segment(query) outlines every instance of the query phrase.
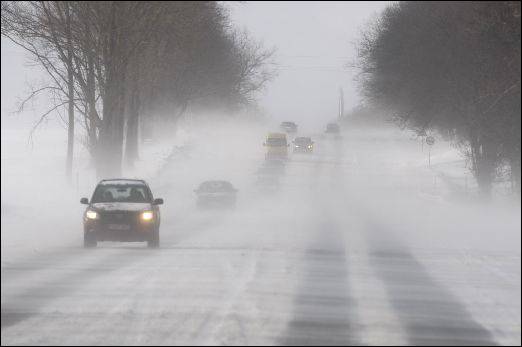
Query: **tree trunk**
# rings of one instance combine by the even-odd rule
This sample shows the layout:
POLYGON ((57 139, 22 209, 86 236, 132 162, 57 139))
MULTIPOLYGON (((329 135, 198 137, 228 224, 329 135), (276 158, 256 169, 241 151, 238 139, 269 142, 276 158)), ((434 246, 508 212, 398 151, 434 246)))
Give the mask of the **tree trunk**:
POLYGON ((102 128, 100 132, 99 151, 97 151, 99 156, 98 160, 99 164, 98 177, 101 179, 121 176, 122 153, 123 141, 124 100, 123 96, 125 92, 123 84, 120 78, 114 78, 117 76, 113 76, 107 81, 105 97, 103 103, 103 115, 102 128))
POLYGON ((89 122, 88 131, 89 148, 93 157, 96 157, 95 153, 96 153, 98 142, 98 138, 97 131, 100 125, 99 122, 99 117, 96 108, 96 93, 95 76, 93 59, 92 55, 88 55, 87 59, 88 61, 88 67, 86 79, 87 89, 85 94, 86 94, 88 110, 88 118, 89 122))
POLYGON ((66 175, 70 185, 72 183, 72 168, 74 144, 74 87, 73 64, 72 56, 73 52, 72 44, 71 29, 70 19, 69 4, 66 4, 66 9, 67 41, 67 51, 68 57, 67 66, 68 84, 67 82, 68 94, 68 132, 67 143, 66 166, 66 175))
POLYGON ((133 167, 135 162, 138 158, 138 135, 139 113, 140 106, 139 93, 137 87, 134 87, 132 93, 129 103, 129 109, 127 125, 126 130, 126 136, 125 159, 126 163, 129 168, 133 167))
POLYGON ((471 140, 471 147, 472 155, 473 171, 479 187, 481 197, 487 200, 491 198, 492 188, 497 166, 497 154, 495 144, 484 136, 476 135, 471 140))
POLYGON ((125 76, 127 57, 125 57, 121 50, 121 38, 117 24, 118 2, 112 2, 111 7, 111 15, 105 52, 106 75, 105 84, 105 90, 103 96, 103 115, 102 126, 100 130, 98 151, 96 151, 97 155, 97 175, 99 179, 108 178, 112 178, 121 176, 124 119, 125 95, 125 76))

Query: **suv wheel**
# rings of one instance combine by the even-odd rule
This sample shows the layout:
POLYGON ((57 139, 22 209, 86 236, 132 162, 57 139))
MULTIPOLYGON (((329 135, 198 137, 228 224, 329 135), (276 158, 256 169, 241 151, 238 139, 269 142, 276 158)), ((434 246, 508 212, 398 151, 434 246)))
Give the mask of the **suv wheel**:
POLYGON ((84 248, 93 248, 97 246, 97 242, 94 235, 93 235, 89 233, 84 233, 84 248))
POLYGON ((153 232, 152 237, 147 243, 148 247, 151 248, 159 248, 160 242, 159 233, 159 229, 155 229, 153 232))

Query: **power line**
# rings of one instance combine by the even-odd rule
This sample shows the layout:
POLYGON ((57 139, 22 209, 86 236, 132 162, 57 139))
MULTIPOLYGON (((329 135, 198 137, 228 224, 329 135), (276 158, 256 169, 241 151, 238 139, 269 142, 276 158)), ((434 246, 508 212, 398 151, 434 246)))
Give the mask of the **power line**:
POLYGON ((315 70, 320 71, 318 70, 331 71, 337 71, 348 72, 353 69, 352 68, 347 66, 338 66, 316 65, 307 65, 309 66, 303 65, 304 66, 296 65, 284 65, 276 64, 276 69, 281 70, 315 70))
POLYGON ((299 58, 322 58, 341 59, 351 59, 354 57, 344 56, 339 56, 319 55, 284 55, 278 54, 276 55, 280 57, 299 58))

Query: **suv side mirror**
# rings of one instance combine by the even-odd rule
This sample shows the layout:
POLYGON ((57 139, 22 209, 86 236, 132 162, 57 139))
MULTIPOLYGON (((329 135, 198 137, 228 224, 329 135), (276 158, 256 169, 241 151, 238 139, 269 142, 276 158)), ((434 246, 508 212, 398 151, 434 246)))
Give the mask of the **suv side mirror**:
POLYGON ((164 202, 165 201, 161 198, 157 198, 156 200, 155 198, 152 204, 155 205, 162 205, 164 202))
POLYGON ((81 197, 80 203, 83 204, 84 204, 88 205, 89 203, 88 199, 84 197, 82 199, 81 197))

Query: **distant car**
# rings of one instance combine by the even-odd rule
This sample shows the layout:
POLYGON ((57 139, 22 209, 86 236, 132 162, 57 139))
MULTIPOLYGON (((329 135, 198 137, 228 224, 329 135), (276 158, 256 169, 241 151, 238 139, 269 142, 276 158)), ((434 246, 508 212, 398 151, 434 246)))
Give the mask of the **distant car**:
POLYGON ((280 123, 280 128, 284 131, 288 133, 293 133, 297 132, 298 127, 296 123, 287 121, 280 123))
POLYGON ((151 190, 145 181, 132 179, 107 179, 99 182, 95 189, 90 201, 86 198, 81 198, 80 203, 88 205, 84 213, 84 247, 96 247, 98 241, 129 241, 146 242, 150 248, 158 248, 160 243, 159 231, 160 225, 160 214, 159 205, 163 204, 163 199, 154 199, 151 190))
POLYGON ((325 132, 327 133, 336 134, 340 133, 340 128, 338 124, 336 123, 331 123, 327 124, 326 130, 325 132))
POLYGON ((265 159, 269 160, 274 159, 286 159, 288 156, 288 147, 289 145, 287 141, 287 137, 285 133, 269 133, 266 138, 266 140, 263 144, 266 148, 266 152, 265 159))
POLYGON ((298 137, 294 139, 293 144, 294 142, 294 147, 293 151, 296 153, 312 153, 313 151, 313 145, 314 143, 310 137, 298 137))
POLYGON ((194 192, 197 194, 197 206, 200 208, 216 207, 217 208, 235 207, 237 191, 230 182, 221 180, 211 180, 203 182, 194 192))

